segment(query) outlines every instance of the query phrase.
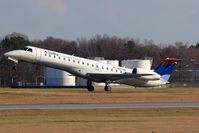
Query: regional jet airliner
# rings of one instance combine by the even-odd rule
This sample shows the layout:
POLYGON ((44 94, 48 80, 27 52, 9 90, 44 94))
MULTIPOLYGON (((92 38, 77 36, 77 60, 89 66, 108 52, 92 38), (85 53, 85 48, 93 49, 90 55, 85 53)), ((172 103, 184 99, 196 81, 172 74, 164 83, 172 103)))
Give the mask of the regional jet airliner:
POLYGON ((8 58, 16 63, 19 61, 23 61, 27 62, 46 66, 66 71, 74 75, 82 78, 87 79, 87 87, 88 91, 94 91, 94 87, 91 82, 101 82, 105 83, 104 91, 110 91, 111 89, 110 83, 116 83, 129 85, 137 87, 151 87, 163 85, 168 83, 169 78, 176 65, 180 60, 175 58, 167 58, 154 70, 147 70, 140 68, 135 68, 131 69, 123 67, 118 67, 92 60, 75 56, 61 53, 45 49, 30 46, 26 46, 21 50, 14 50, 3 54, 8 57, 8 58))

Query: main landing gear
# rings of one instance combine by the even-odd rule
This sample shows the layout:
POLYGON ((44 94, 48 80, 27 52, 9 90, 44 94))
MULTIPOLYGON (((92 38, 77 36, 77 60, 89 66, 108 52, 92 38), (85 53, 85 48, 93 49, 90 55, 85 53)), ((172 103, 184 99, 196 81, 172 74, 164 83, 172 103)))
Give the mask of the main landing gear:
POLYGON ((112 88, 111 87, 109 84, 110 83, 104 83, 106 84, 104 88, 104 89, 106 92, 111 91, 112 88))
MULTIPOLYGON (((95 90, 94 85, 93 87, 92 82, 93 81, 89 80, 87 82, 87 90, 91 92, 95 90)), ((104 90, 107 92, 111 91, 111 87, 107 81, 105 84, 104 90)))
POLYGON ((92 81, 88 80, 87 83, 87 87, 88 91, 92 92, 92 90, 93 92, 95 88, 94 87, 92 84, 92 81))

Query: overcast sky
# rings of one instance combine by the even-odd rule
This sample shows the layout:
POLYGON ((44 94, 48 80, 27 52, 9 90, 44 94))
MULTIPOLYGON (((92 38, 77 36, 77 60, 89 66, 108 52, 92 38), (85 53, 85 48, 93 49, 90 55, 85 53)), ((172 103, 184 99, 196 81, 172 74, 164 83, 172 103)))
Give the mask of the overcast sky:
POLYGON ((48 36, 51 36, 71 40, 81 37, 85 37, 89 38, 97 34, 107 34, 110 36, 114 35, 122 37, 139 38, 142 40, 147 39, 151 39, 158 43, 172 43, 176 41, 195 43, 199 40, 199 0, 0 0, 0 37, 13 32, 18 32, 26 34, 32 39, 44 39, 48 36))

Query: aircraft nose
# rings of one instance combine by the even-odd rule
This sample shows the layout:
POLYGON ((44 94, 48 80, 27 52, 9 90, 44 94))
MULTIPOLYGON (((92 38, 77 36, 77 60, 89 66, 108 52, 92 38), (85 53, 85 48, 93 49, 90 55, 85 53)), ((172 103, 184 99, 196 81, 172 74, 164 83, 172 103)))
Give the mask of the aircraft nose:
POLYGON ((7 51, 4 55, 4 56, 9 57, 18 58, 20 55, 20 51, 16 50, 8 52, 7 51))
POLYGON ((9 51, 11 52, 6 52, 4 55, 4 56, 9 57, 11 57, 15 55, 15 52, 13 51, 9 51))

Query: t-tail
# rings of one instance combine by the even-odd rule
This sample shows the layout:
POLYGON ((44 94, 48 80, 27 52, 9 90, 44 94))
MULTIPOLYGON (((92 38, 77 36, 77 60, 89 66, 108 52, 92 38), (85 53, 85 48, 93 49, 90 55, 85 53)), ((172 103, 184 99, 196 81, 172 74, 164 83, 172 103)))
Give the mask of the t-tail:
POLYGON ((164 59, 164 60, 154 71, 160 75, 161 76, 161 80, 162 80, 166 82, 168 81, 173 71, 174 70, 177 63, 178 62, 182 61, 181 60, 176 58, 168 58, 164 59))

